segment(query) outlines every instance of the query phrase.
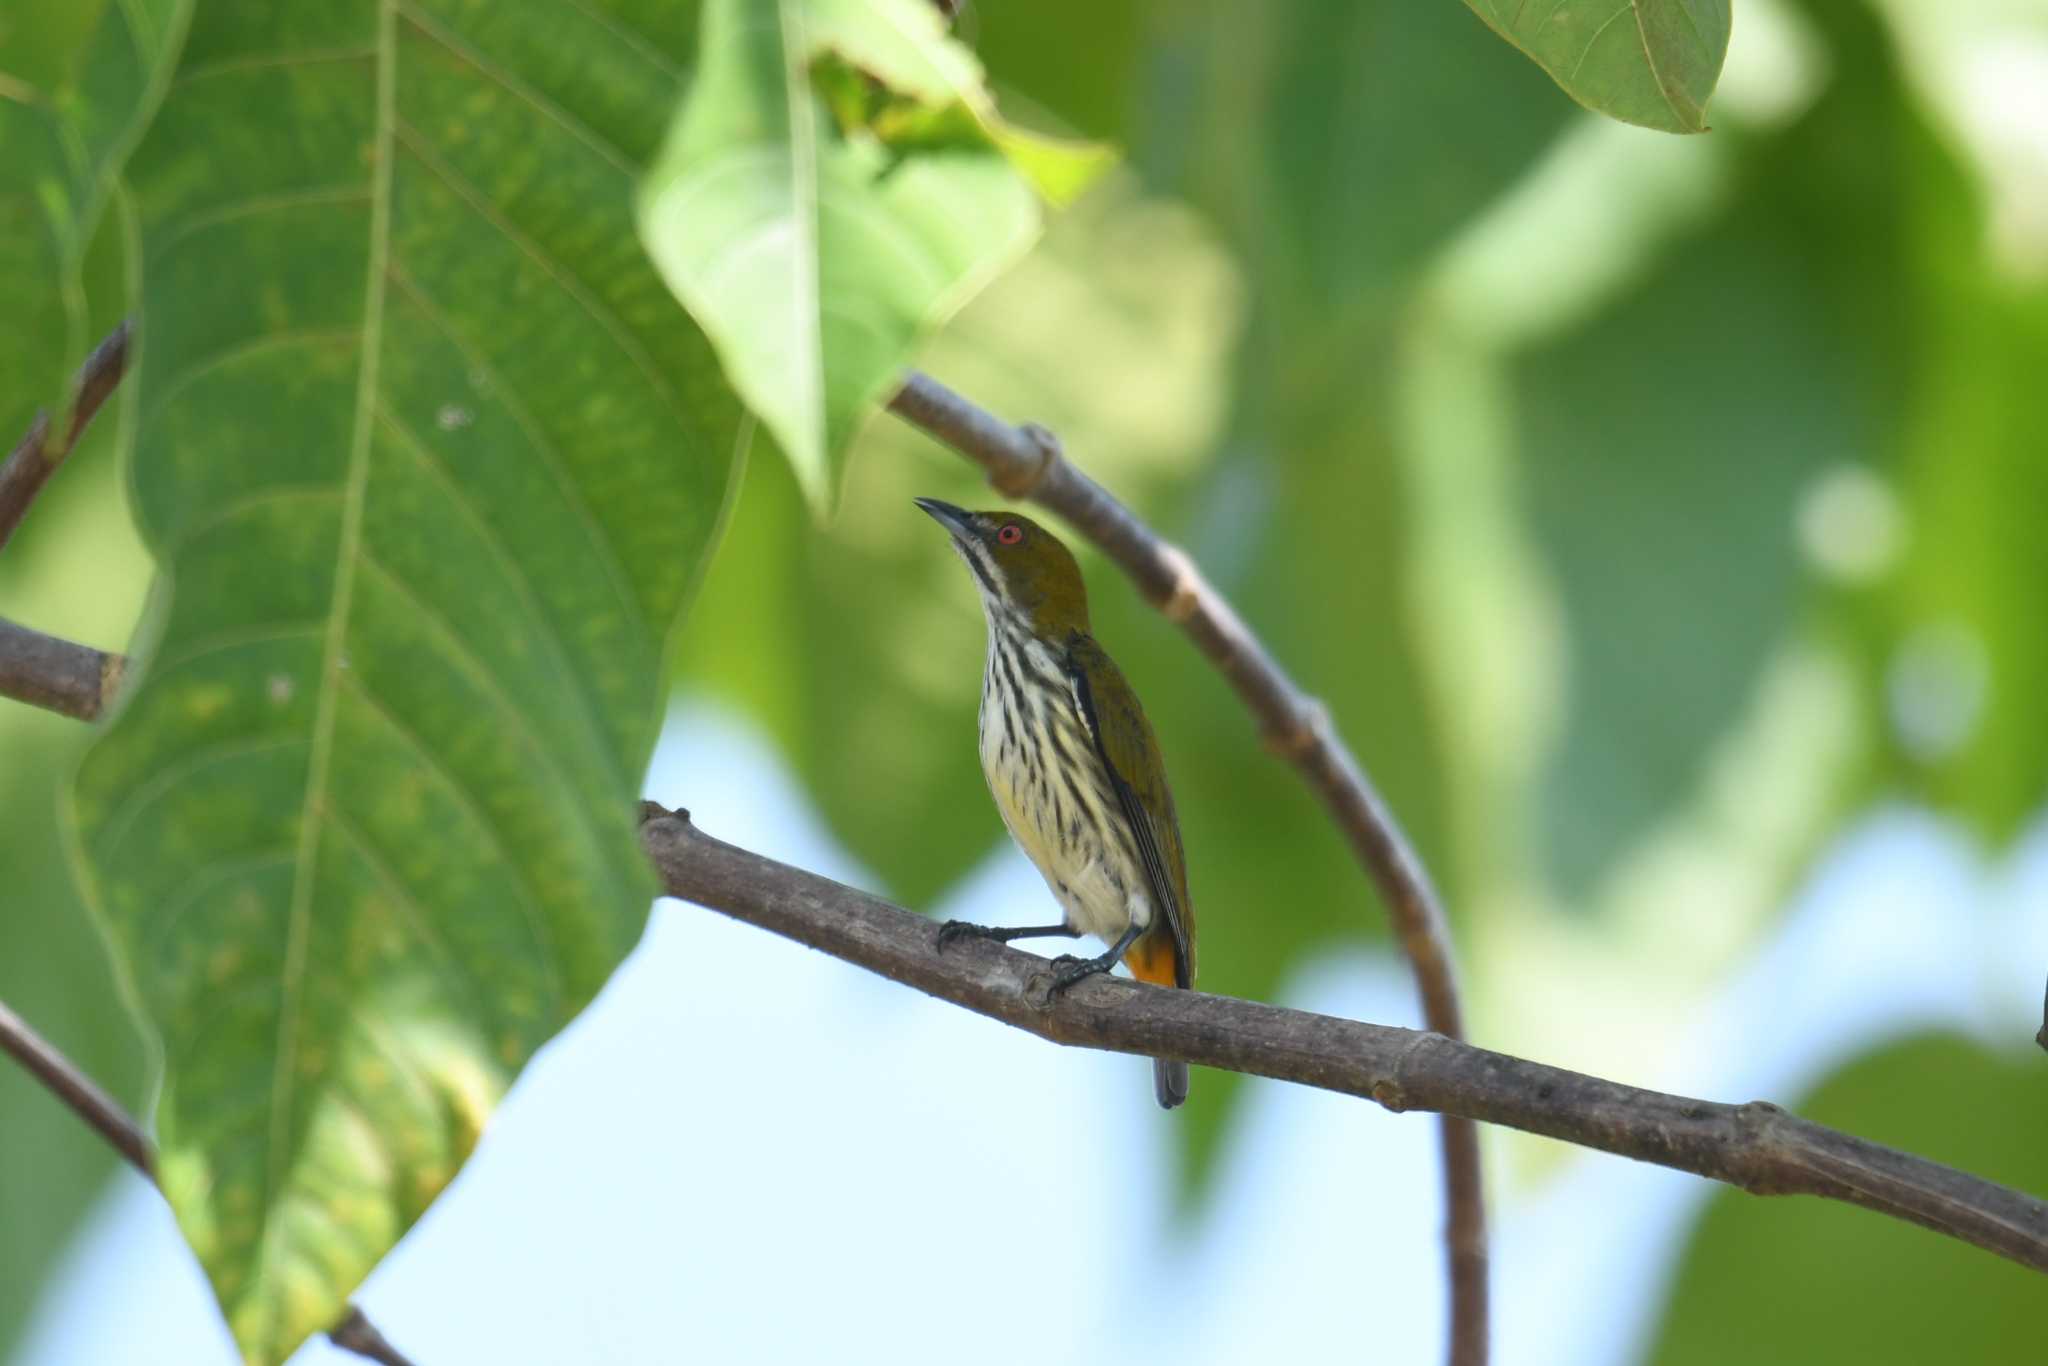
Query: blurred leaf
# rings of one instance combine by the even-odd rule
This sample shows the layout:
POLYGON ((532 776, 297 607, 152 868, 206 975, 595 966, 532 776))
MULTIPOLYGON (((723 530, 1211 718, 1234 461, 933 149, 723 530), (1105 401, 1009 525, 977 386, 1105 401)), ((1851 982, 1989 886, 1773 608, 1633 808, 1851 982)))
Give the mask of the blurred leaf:
POLYGON ((137 0, 133 3, 20 6, 0 24, 0 296, 10 300, 6 326, 0 329, 0 442, 10 449, 37 406, 56 411, 66 402, 69 377, 97 339, 87 331, 86 297, 79 273, 114 171, 158 99, 185 20, 185 0, 137 0))
MULTIPOLYGON (((1257 310, 1234 380, 1228 459, 1205 485, 1179 487, 1164 527, 1192 552, 1299 682, 1330 705, 1336 724, 1440 878, 1449 871, 1442 760, 1407 620, 1408 526, 1392 443, 1391 336, 1420 270, 1442 241, 1512 184, 1571 114, 1536 72, 1453 7, 1324 1, 1274 8, 1213 1, 1195 23, 1160 18, 1158 78, 1134 160, 1181 187, 1224 226, 1245 265, 1257 310)), ((1223 681, 1203 669, 1158 696, 1131 670, 1158 730, 1175 786, 1201 927, 1204 987, 1273 1000, 1305 959, 1341 939, 1381 938, 1387 923, 1366 875, 1324 810, 1285 763, 1270 753, 1223 681)), ((1234 1076, 1204 1073, 1177 1128, 1187 1138, 1190 1187, 1206 1176, 1241 1083, 1234 1076)), ((1115 599, 1097 610, 1098 632, 1121 660, 1125 633, 1160 629, 1115 599)))
POLYGON ((1029 6, 979 3, 965 5, 954 31, 978 54, 1007 105, 1014 93, 1087 136, 1127 143, 1135 89, 1144 73, 1143 63, 1159 50, 1147 22, 1150 15, 1186 15, 1182 0, 1141 0, 1137 3, 1102 4, 1099 0, 1037 0, 1029 6))
POLYGON ((731 381, 791 460, 806 496, 821 512, 834 504, 846 445, 894 383, 919 337, 1023 252, 1039 228, 1031 184, 1066 197, 1099 169, 1099 151, 1041 141, 997 124, 972 54, 946 35, 937 10, 923 0, 710 0, 705 9, 702 67, 641 196, 641 233, 669 284, 713 339, 731 381))
MULTIPOLYGON (((9 703, 0 706, 0 744, 10 780, 0 792, 0 862, 8 871, 7 913, 0 917, 0 997, 113 1095, 132 1105, 143 1097, 142 1053, 133 1023, 119 1007, 104 948, 73 886, 56 820, 56 792, 90 735, 70 720, 9 703)), ((0 1282, 0 1361, 7 1360, 89 1204, 119 1162, 115 1154, 65 1106, 10 1061, 0 1068, 0 1282)))
POLYGON ((1583 896, 1598 873, 1692 790, 1707 751, 1739 715, 1764 661, 1790 625, 1802 582, 1790 508, 1805 482, 1818 470, 1861 453, 1863 395, 1829 329, 1824 303, 1797 254, 1752 215, 1686 245, 1647 286, 1578 334, 1534 355, 1520 371, 1525 484, 1532 523, 1565 604, 1570 698, 1564 731, 1537 798, 1548 856, 1568 898, 1583 896))
POLYGON ((1132 156, 1150 173, 1215 216, 1246 265, 1274 334, 1259 349, 1271 377, 1310 391, 1352 383, 1368 365, 1414 271, 1454 232, 1515 181, 1573 115, 1537 73, 1454 8, 1376 0, 1311 0, 1278 8, 1207 0, 1197 24, 1171 8, 1157 25, 1158 75, 1132 156))
MULTIPOLYGON (((5 1001, 119 1100, 134 1107, 144 1098, 143 1053, 134 1023, 118 999, 105 948, 74 885, 59 829, 57 796, 92 733, 74 721, 12 702, 0 703, 0 868, 6 869, 6 894, 0 901, 0 1001, 5 1001)), ((122 509, 116 458, 120 425, 118 398, 101 415, 0 559, 0 614, 108 648, 118 648, 133 622, 147 579, 147 562, 122 509)), ((85 1213, 117 1164, 116 1156, 77 1117, 9 1061, 0 1060, 0 1361, 7 1361, 85 1213)), ((89 274, 95 305, 90 324, 111 326, 126 303, 117 254, 104 274, 89 274)))
MULTIPOLYGON (((813 529, 790 478, 756 460, 729 537, 686 634, 680 658, 687 678, 739 706, 773 735, 836 833, 898 897, 920 908, 987 854, 1003 833, 978 767, 974 739, 983 654, 981 617, 964 571, 910 498, 930 493, 975 506, 996 501, 969 464, 896 421, 874 423, 859 440, 840 515, 829 534, 813 529)), ((1154 491, 1190 477, 1220 418, 1222 363, 1234 335, 1238 304, 1234 278, 1209 237, 1184 209, 1136 198, 1129 183, 1113 182, 1057 221, 1039 248, 965 309, 931 342, 919 362, 997 413, 1047 421, 1086 465, 1143 504, 1154 491)), ((1115 572, 1086 560, 1095 602, 1129 595, 1115 572)), ((1160 631, 1162 682, 1186 675, 1185 645, 1160 631)), ((1150 702, 1142 659, 1105 636, 1150 702)))
MULTIPOLYGON (((1929 1362, 2006 1362, 2024 1358, 2048 1333, 2048 1308, 2038 1274, 1955 1240, 1839 1203, 1761 1198, 1721 1189, 1706 1208, 1674 1277, 1672 1297, 1649 1360, 1664 1366, 1728 1362, 1773 1363, 1855 1362, 1870 1366, 1916 1366, 1929 1362)), ((1877 1050, 1837 1072, 1796 1109, 1810 1118, 2027 1191, 2048 1190, 2048 1098, 2037 1053, 1995 1054, 1956 1036, 1923 1036, 1877 1050)))
MULTIPOLYGON (((61 412, 74 371, 91 346, 128 312, 124 223, 102 209, 115 166, 156 98, 183 24, 182 3, 14 5, 0 21, 0 298, 8 302, 0 339, 0 453, 13 446, 37 408, 61 412)), ((0 923, 0 996, 115 1095, 132 1103, 141 1096, 141 1053, 133 1024, 116 1000, 103 943, 86 916, 61 852, 55 796, 90 734, 74 722, 0 701, 0 868, 7 870, 8 898, 0 923)), ((50 631, 118 649, 133 621, 144 569, 123 515, 113 467, 121 422, 118 399, 106 409, 0 558, 0 613, 50 631)), ((65 1108, 12 1065, 0 1062, 0 1359, 7 1359, 63 1249, 117 1159, 65 1108)))
POLYGON ((1876 714, 1888 721, 1896 773, 1998 841, 2014 837, 2048 794, 2048 648, 2044 643, 2041 585, 2048 584, 2048 539, 2042 535, 2042 510, 2048 507, 2048 464, 2040 457, 2037 388, 2048 367, 2048 290, 1947 272, 1928 336, 1928 368, 1910 428, 1904 488, 1911 548, 1893 600, 1896 634, 1871 677, 1876 714))
POLYGON ((1867 692, 1887 765, 1882 776, 1955 812, 1993 841, 2011 838, 2048 795, 2048 647, 2044 647, 2040 585, 2048 581, 2048 540, 2041 535, 2041 509, 2048 506, 2048 464, 2040 456, 2038 380, 2048 363, 2048 281, 2008 267, 1998 255, 1985 185, 1930 136, 1886 150, 1910 184, 1911 257, 1899 271, 1911 288, 1899 291, 1913 310, 1914 368, 1896 433, 1897 477, 1885 490, 1896 502, 1903 553, 1862 603, 1867 692))
POLYGON ((163 1188, 250 1361, 275 1362, 334 1320, 345 1297, 461 1166, 493 1105, 534 1050, 590 999, 640 934, 653 888, 634 836, 632 800, 661 715, 663 645, 717 531, 739 419, 709 352, 633 245, 630 188, 659 137, 684 53, 652 37, 666 10, 504 7, 471 0, 411 6, 202 8, 187 37, 176 86, 129 164, 144 270, 134 494, 143 534, 164 570, 141 644, 146 676, 81 766, 74 795, 78 833, 126 988, 162 1038, 166 1072, 156 1114, 163 1188))
POLYGON ((1802 620, 1811 592, 1810 565, 1801 555, 1799 508, 1821 474, 1886 462, 1896 447, 1912 353, 1911 316, 1897 291, 1872 287, 1907 271, 1907 162, 1929 151, 1927 130, 1905 113, 1898 78, 1867 15, 1830 35, 1845 71, 1795 125, 1751 148, 1735 207, 1703 231, 1673 243, 1638 287, 1562 337, 1532 349, 1517 371, 1526 508, 1565 609, 1569 711, 1536 797, 1546 856, 1568 900, 1579 901, 1600 873, 1698 788, 1709 754, 1751 703, 1764 664, 1802 620))
POLYGON ((1589 108, 1622 121, 1674 133, 1706 132, 1706 110, 1728 49, 1731 18, 1729 0, 1563 0, 1466 0, 1467 6, 1508 41, 1528 55, 1573 98, 1589 108))

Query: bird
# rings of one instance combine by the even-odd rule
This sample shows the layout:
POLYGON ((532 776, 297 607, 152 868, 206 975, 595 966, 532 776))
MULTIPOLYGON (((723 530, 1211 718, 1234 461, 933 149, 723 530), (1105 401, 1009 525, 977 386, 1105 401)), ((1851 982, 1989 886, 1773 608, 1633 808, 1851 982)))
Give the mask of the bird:
MULTIPOLYGON (((1009 511, 972 512, 932 497, 913 501, 944 528, 978 587, 989 633, 978 721, 981 764, 999 814, 1015 842, 1037 868, 1065 912, 1059 924, 1012 928, 949 921, 939 928, 939 949, 965 936, 1003 942, 1032 937, 1095 937, 1110 947, 1098 957, 1056 959, 1051 996, 1122 961, 1138 981, 1189 990, 1195 979, 1195 923, 1176 812, 1157 740, 1132 687, 1090 630, 1085 584, 1074 556, 1060 540, 1029 518, 1009 511)), ((1155 1098, 1164 1109, 1177 1108, 1190 1093, 1186 1063, 1156 1058, 1153 1065, 1155 1098)))

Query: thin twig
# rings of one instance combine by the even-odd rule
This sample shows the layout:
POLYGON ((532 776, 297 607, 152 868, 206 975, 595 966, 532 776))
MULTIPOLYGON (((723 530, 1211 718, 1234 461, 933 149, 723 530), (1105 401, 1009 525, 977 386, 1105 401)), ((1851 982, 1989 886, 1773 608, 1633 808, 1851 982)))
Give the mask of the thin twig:
MULTIPOLYGON (((0 618, 0 695, 83 720, 96 720, 114 691, 125 663, 121 657, 40 633, 0 618)), ((70 418, 55 438, 47 415, 39 411, 0 469, 0 548, 6 545, 47 481, 63 461, 124 374, 129 353, 130 325, 124 321, 95 348, 74 379, 70 418)))
MULTIPOLYGON (((0 1050, 14 1057, 32 1076, 104 1138, 126 1161, 154 1184, 157 1178, 154 1147, 132 1118, 87 1075, 2 1002, 0 1005, 0 1050)), ((328 1335, 335 1345, 386 1366, 412 1366, 411 1362, 388 1343, 352 1303, 328 1335)))
POLYGON ((0 696, 38 706, 78 720, 96 720, 117 688, 126 663, 123 656, 49 636, 0 617, 0 696))
POLYGON ((131 326, 124 321, 95 348, 74 379, 71 415, 60 438, 53 438, 51 425, 45 413, 37 412, 28 431, 0 467, 0 548, 4 548, 41 489, 72 449, 107 397, 115 390, 126 368, 131 326))
POLYGON ((2037 1032, 2035 1037, 2037 1044, 2045 1050, 2048 1050, 2048 994, 2044 994, 2043 1025, 2037 1032))
POLYGON ((128 1163, 154 1182, 156 1178, 154 1152, 151 1144, 118 1103, 43 1038, 4 1002, 0 1002, 0 1047, 37 1080, 98 1133, 128 1163))
MULTIPOLYGON (((1148 600, 1182 628, 1240 694, 1271 747, 1294 765, 1327 807, 1380 891, 1416 981, 1427 1027, 1451 1040, 1463 1040, 1464 1027, 1449 936, 1438 893, 1395 817, 1336 732, 1325 705, 1302 692, 1187 554, 1164 540, 1065 457, 1055 437, 1042 426, 1006 424, 925 374, 912 372, 890 403, 892 411, 982 466, 996 490, 1012 498, 1028 498, 1061 515, 1124 569, 1148 600)), ((1476 1129, 1468 1120, 1446 1114, 1440 1132, 1448 1213, 1446 1236, 1451 1288, 1452 1366, 1481 1366, 1488 1354, 1487 1259, 1483 1185, 1476 1129)))
POLYGON ((1371 1099, 1388 1109, 1432 1111, 1510 1127, 1696 1174, 1763 1195, 1803 1194, 1855 1204, 1976 1245, 2036 1270, 2048 1272, 2048 1203, 2020 1191, 1799 1118, 1765 1101, 1732 1106, 1641 1089, 1467 1045, 1435 1033, 1376 1025, 1192 991, 1169 990, 1106 976, 1091 978, 1048 1003, 1048 961, 981 939, 938 950, 936 924, 877 897, 724 843, 694 827, 687 814, 645 803, 640 837, 668 893, 786 937, 935 997, 1059 1043, 1219 1067, 1371 1099))

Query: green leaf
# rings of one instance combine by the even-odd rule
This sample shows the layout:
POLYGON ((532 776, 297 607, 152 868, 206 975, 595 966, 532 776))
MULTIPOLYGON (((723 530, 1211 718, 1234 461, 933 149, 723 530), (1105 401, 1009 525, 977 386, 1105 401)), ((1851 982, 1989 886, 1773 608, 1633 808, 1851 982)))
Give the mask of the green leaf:
POLYGON ((1621 121, 1673 133, 1706 132, 1706 110, 1727 53, 1731 23, 1729 0, 1466 0, 1467 6, 1499 34, 1530 57, 1578 103, 1621 121))
MULTIPOLYGON (((1875 1366, 2012 1361, 2048 1330, 2039 1274, 1980 1250, 1908 1224, 1831 1201, 1762 1199, 1725 1188, 1713 1197, 1685 1252, 1654 1350, 1643 1359, 1667 1366, 1732 1362, 1855 1362, 1875 1366)), ((1796 1108, 1810 1118, 2030 1192, 2048 1189, 2048 1096, 2037 1051, 1998 1054, 1954 1036, 1934 1034, 1883 1047, 1843 1068, 1796 1108)))
POLYGON ((1741 199, 1702 230, 1671 242, 1646 278, 1591 319, 1530 350, 1517 367, 1523 484, 1531 525, 1564 604, 1568 713, 1536 794, 1545 854, 1567 896, 1582 898, 1616 858, 1700 789, 1714 748, 1753 702, 1762 666, 1794 634, 1813 595, 1812 564, 1802 551, 1799 510, 1823 475, 1887 459, 1899 441, 1914 323, 1900 292, 1870 285, 1907 276, 1908 167, 1936 154, 1924 127, 1902 110, 1902 90, 1867 14, 1834 36, 1844 73, 1797 123, 1749 150, 1741 199))
MULTIPOLYGON (((1376 376, 1381 340, 1417 272, 1453 233, 1520 178, 1573 115, 1537 74, 1454 8, 1322 0, 1268 7, 1211 0, 1201 24, 1176 23, 1161 37, 1166 50, 1151 63, 1172 77, 1158 80, 1131 154, 1152 182, 1182 194, 1214 217, 1242 260, 1268 337, 1253 357, 1277 380, 1276 392, 1255 401, 1292 403, 1295 390, 1339 389, 1376 376)), ((1248 420, 1260 430, 1279 411, 1264 409, 1248 420)))
POLYGON ((144 274, 133 498, 142 533, 163 571, 139 648, 146 677, 81 766, 73 793, 78 836, 124 982, 163 1046, 163 1083, 156 1113, 163 1187, 249 1361, 276 1362, 335 1319, 347 1295, 459 1169, 495 1103, 534 1051, 588 1002, 640 934, 654 887, 634 836, 633 797, 662 712, 664 647, 720 525, 740 420, 709 351, 635 245, 631 186, 658 141, 688 48, 662 5, 531 7, 451 0, 351 5, 203 7, 193 21, 173 88, 129 166, 144 274))
POLYGON ((2048 541, 2041 533, 2041 510, 2048 505, 2048 466, 2040 457, 2035 389, 2048 361, 2048 290, 1977 278, 1951 270, 1934 305, 1926 380, 1908 429, 1902 487, 1911 548, 1885 608, 1892 630, 1869 664, 1873 714, 1885 721, 1893 776, 1968 819, 1992 840, 2010 840, 2039 810, 2048 787, 2048 650, 2044 650, 2040 586, 2048 581, 2048 541))
POLYGON ((185 22, 185 0, 137 0, 131 4, 25 6, 0 21, 0 296, 9 299, 8 325, 0 330, 0 440, 10 447, 38 407, 58 412, 67 400, 68 378, 98 337, 88 333, 87 300, 81 272, 115 169, 160 95, 185 22))
POLYGON ((2037 389, 2048 358, 2048 290, 2035 274, 2010 272, 1988 246, 1997 239, 1980 178, 1947 147, 1928 137, 1885 149, 1910 179, 1915 228, 1906 276, 1919 282, 1912 294, 1916 365, 1897 426, 1894 494, 1904 546, 1894 571, 1867 594, 1845 593, 1847 616, 1863 625, 1865 687, 1884 763, 1881 779, 1951 810, 1993 841, 2010 840, 2039 809, 2048 785, 2048 651, 2043 651, 2039 584, 2048 581, 2048 540, 2041 537, 2039 510, 2048 504, 2048 465, 2039 457, 2037 389))
POLYGON ((704 9, 703 63, 639 203, 642 234, 667 281, 714 341, 732 383, 788 456, 807 497, 820 511, 833 505, 846 449, 858 427, 890 390, 922 335, 1022 253, 1038 231, 1039 210, 1031 190, 1069 196, 1101 167, 1100 152, 1030 139, 996 122, 972 55, 946 35, 935 7, 921 0, 710 0, 704 9))
POLYGON ((1815 474, 1864 450, 1872 395, 1854 369, 1854 343, 1837 341, 1827 299, 1794 243, 1771 232, 1766 209, 1717 223, 1709 234, 1685 243, 1645 287, 1583 329, 1535 352, 1518 368, 1523 468, 1530 524, 1563 602, 1568 702, 1561 735, 1541 775, 1535 807, 1549 868, 1567 897, 1580 904, 1602 872, 1696 788, 1713 745, 1744 712, 1763 666, 1793 626, 1805 583, 1791 508, 1815 474))

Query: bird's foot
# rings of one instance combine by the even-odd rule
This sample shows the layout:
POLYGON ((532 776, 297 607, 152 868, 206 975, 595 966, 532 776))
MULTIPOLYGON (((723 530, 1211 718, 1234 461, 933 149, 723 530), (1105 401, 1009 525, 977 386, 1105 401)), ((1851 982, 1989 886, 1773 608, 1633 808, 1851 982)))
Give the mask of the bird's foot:
POLYGON ((1121 955, 1113 950, 1093 958, 1085 958, 1074 955, 1061 955, 1051 961, 1055 971, 1047 992, 1047 1002, 1056 999, 1082 980, 1112 970, 1121 955))
POLYGON ((997 928, 958 920, 950 920, 939 924, 936 943, 937 949, 942 952, 950 945, 962 939, 977 938, 1003 942, 997 928))

